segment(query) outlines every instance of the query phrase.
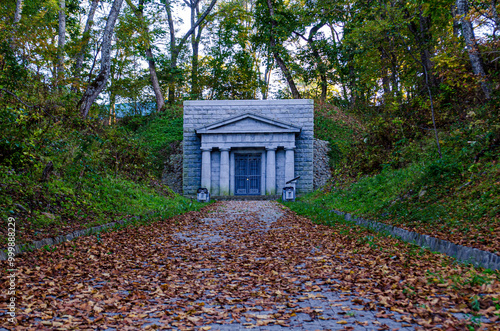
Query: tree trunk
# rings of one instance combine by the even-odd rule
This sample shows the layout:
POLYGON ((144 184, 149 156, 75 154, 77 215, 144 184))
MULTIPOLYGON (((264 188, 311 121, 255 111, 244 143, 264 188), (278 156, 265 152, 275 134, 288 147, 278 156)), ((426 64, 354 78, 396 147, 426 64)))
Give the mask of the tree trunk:
POLYGON ((261 88, 261 91, 263 100, 267 100, 269 91, 270 80, 272 73, 272 72, 274 65, 273 57, 272 57, 268 54, 267 53, 268 60, 266 64, 264 75, 264 82, 261 88))
POLYGON ((277 63, 286 79, 294 99, 300 99, 301 97, 299 92, 295 84, 292 76, 285 63, 279 54, 277 47, 276 42, 273 35, 273 31, 277 28, 278 24, 274 18, 274 9, 271 0, 267 0, 267 4, 269 11, 271 24, 270 39, 270 47, 274 56, 276 63, 277 63))
POLYGON ((14 15, 13 24, 13 28, 14 28, 9 38, 8 39, 8 43, 11 49, 15 52, 14 36, 18 35, 17 34, 17 30, 19 23, 21 19, 23 3, 23 0, 17 0, 16 3, 16 7, 14 15))
POLYGON ((144 13, 144 0, 139 0, 139 11, 138 13, 141 24, 143 24, 143 28, 147 44, 146 53, 150 75, 151 80, 155 96, 157 107, 157 111, 160 112, 165 109, 165 104, 163 94, 161 90, 157 76, 156 67, 153 55, 150 44, 149 27, 145 26, 144 13))
POLYGON ((393 60, 392 65, 391 79, 392 87, 392 92, 393 96, 399 99, 400 92, 399 94, 398 78, 397 72, 398 68, 397 65, 393 60))
POLYGON ((176 41, 174 23, 173 17, 170 5, 170 1, 167 1, 166 4, 167 20, 168 20, 170 40, 170 53, 171 57, 170 62, 170 72, 168 86, 168 102, 171 106, 173 104, 175 97, 175 83, 174 70, 175 72, 177 58, 176 54, 176 41))
POLYGON ((59 84, 63 78, 64 72, 64 53, 65 41, 66 25, 65 4, 65 0, 59 0, 59 4, 60 6, 59 10, 58 39, 58 51, 57 57, 58 61, 57 68, 57 84, 59 84))
POLYGON ((111 91, 110 100, 109 114, 108 125, 112 125, 112 124, 116 123, 116 93, 113 91, 111 91))
MULTIPOLYGON (((395 52, 390 52, 389 55, 390 60, 391 64, 391 76, 392 92, 393 96, 399 100, 400 100, 400 95, 398 81, 398 72, 399 68, 398 63, 398 58, 395 52)), ((391 38, 391 48, 395 50, 394 43, 394 39, 391 38)))
POLYGON ((152 52, 151 48, 147 48, 146 51, 146 56, 148 60, 148 63, 151 81, 155 96, 157 108, 158 113, 159 112, 164 111, 165 107, 165 103, 162 91, 161 90, 157 76, 155 63, 152 52))
POLYGON ((490 99, 491 95, 491 88, 488 81, 484 70, 482 61, 481 56, 478 49, 472 24, 467 17, 468 13, 468 5, 467 0, 456 0, 457 13, 460 17, 462 32, 467 48, 472 69, 475 75, 479 76, 480 80, 480 84, 486 99, 490 99))
MULTIPOLYGON (((282 58, 280 57, 279 53, 275 50, 273 54, 277 63, 281 70, 287 81, 292 94, 293 99, 301 99, 301 96, 294 82, 293 78, 286 65, 282 58)), ((276 48, 276 44, 273 37, 271 35, 270 39, 271 38, 270 44, 272 48, 276 48)))
POLYGON ((177 68, 177 63, 178 51, 176 45, 176 41, 174 23, 173 17, 170 6, 170 1, 168 1, 166 6, 170 38, 170 51, 171 55, 170 62, 170 70, 168 88, 168 102, 171 106, 175 101, 175 82, 176 78, 175 76, 175 72, 177 68))
POLYGON ((187 39, 194 33, 196 29, 211 11, 215 5, 217 0, 212 0, 208 7, 198 19, 196 22, 181 39, 177 46, 176 42, 174 24, 173 18, 170 6, 170 1, 166 1, 167 20, 168 20, 170 39, 170 50, 171 54, 170 69, 170 73, 168 99, 168 104, 173 104, 175 101, 175 91, 176 79, 175 75, 177 70, 177 62, 179 54, 187 39))
MULTIPOLYGON (((110 95, 109 100, 110 100, 109 105, 110 103, 109 114, 109 122, 108 120, 109 125, 116 123, 116 102, 117 92, 114 87, 116 82, 120 80, 122 76, 124 70, 124 66, 118 65, 112 65, 110 68, 110 86, 109 91, 110 95)), ((118 49, 115 55, 115 59, 119 59, 118 63, 124 63, 126 56, 125 51, 118 49)), ((135 57, 134 56, 134 65, 138 65, 135 61, 135 57)), ((115 37, 115 43, 117 41, 116 34, 115 37)))
POLYGON ((437 86, 437 81, 433 73, 433 64, 431 60, 432 56, 432 51, 428 48, 430 48, 430 41, 432 37, 430 32, 431 26, 431 20, 430 16, 424 16, 422 7, 419 10, 419 17, 418 24, 413 21, 409 23, 409 29, 414 36, 417 43, 420 54, 420 58, 421 62, 425 66, 429 79, 429 84, 432 90, 437 86))
POLYGON ((349 74, 349 86, 351 94, 350 102, 351 106, 351 110, 352 108, 353 110, 356 105, 357 101, 357 95, 356 76, 354 71, 354 67, 351 65, 348 66, 349 74))
MULTIPOLYGON (((341 69, 342 65, 339 60, 338 56, 334 56, 335 60, 339 79, 340 83, 342 87, 342 93, 344 100, 348 100, 347 84, 345 81, 345 75, 343 74, 341 69)), ((328 26, 330 30, 332 37, 333 44, 335 49, 339 49, 338 44, 341 44, 341 40, 339 35, 332 24, 331 23, 327 23, 328 26)))
POLYGON ((16 24, 21 20, 21 16, 23 4, 23 0, 17 0, 16 3, 16 8, 15 12, 14 19, 13 23, 16 24))
MULTIPOLYGON (((384 92, 384 100, 386 103, 390 101, 398 95, 397 66, 397 58, 393 52, 389 52, 383 47, 378 47, 381 54, 382 72, 382 85, 384 92), (390 67, 390 73, 388 72, 390 67)), ((390 43, 389 49, 394 49, 393 41, 386 38, 386 41, 390 43)))
MULTIPOLYGON (((324 102, 326 101, 328 84, 326 74, 322 74, 320 75, 321 83, 321 95, 320 99, 323 103, 324 102)), ((321 73, 321 68, 320 71, 321 73)))
POLYGON ((95 12, 96 11, 99 0, 93 0, 90 7, 89 12, 84 30, 82 36, 82 45, 78 53, 76 58, 75 69, 75 73, 77 77, 79 77, 81 68, 82 68, 85 54, 88 44, 89 40, 90 30, 93 24, 95 12))
POLYGON ((391 99, 390 79, 388 71, 386 64, 387 56, 385 52, 381 46, 379 49, 381 52, 381 57, 382 67, 381 71, 382 77, 382 85, 384 92, 384 99, 386 103, 391 99))
MULTIPOLYGON (((201 93, 199 83, 198 73, 199 69, 199 63, 198 59, 199 55, 199 45, 203 28, 200 24, 198 27, 198 31, 192 34, 191 38, 192 50, 192 61, 191 84, 191 97, 195 99, 201 99, 201 93)), ((199 15, 199 3, 197 0, 195 8, 191 10, 191 26, 194 26, 195 22, 195 18, 199 15)))
POLYGON ((142 33, 146 44, 145 47, 146 48, 145 53, 148 64, 152 85, 155 96, 156 103, 157 107, 157 111, 160 112, 165 109, 165 104, 163 94, 161 90, 157 76, 156 67, 150 43, 149 27, 146 24, 144 17, 144 0, 139 0, 139 6, 135 7, 131 1, 132 0, 126 0, 127 3, 133 11, 135 15, 139 21, 142 29, 141 33, 142 33))
POLYGON ((104 88, 109 77, 110 71, 110 66, 111 44, 114 27, 120 12, 123 0, 114 0, 104 31, 103 35, 101 51, 101 66, 100 71, 96 78, 88 86, 78 105, 82 118, 86 118, 93 103, 104 88))
POLYGON ((320 23, 312 28, 309 34, 307 41, 311 48, 312 52, 317 64, 317 68, 319 72, 320 76, 320 80, 321 92, 320 101, 324 103, 326 101, 327 91, 328 86, 326 74, 326 67, 313 40, 315 35, 326 23, 320 23))
POLYGON ((199 63, 198 59, 199 55, 199 43, 196 41, 192 43, 192 52, 193 50, 192 59, 192 63, 191 86, 192 84, 191 92, 192 96, 195 100, 200 98, 200 91, 198 77, 198 71, 199 63))
POLYGON ((500 29, 500 18, 497 11, 496 6, 497 8, 497 2, 496 0, 492 0, 491 5, 491 17, 495 24, 492 35, 495 40, 497 31, 500 29))
POLYGON ((311 46, 313 47, 313 55, 316 59, 317 63, 317 67, 320 74, 320 82, 321 92, 320 101, 324 103, 326 101, 328 84, 327 80, 326 71, 326 67, 321 58, 318 51, 315 46, 311 46))
MULTIPOLYGON (((192 58, 191 60, 192 64, 191 77, 191 98, 197 99, 197 76, 198 56, 199 46, 196 42, 196 30, 191 36, 192 58)), ((193 27, 195 23, 195 19, 197 15, 197 11, 198 1, 194 0, 196 1, 191 1, 191 7, 190 5, 191 13, 191 27, 193 27)))

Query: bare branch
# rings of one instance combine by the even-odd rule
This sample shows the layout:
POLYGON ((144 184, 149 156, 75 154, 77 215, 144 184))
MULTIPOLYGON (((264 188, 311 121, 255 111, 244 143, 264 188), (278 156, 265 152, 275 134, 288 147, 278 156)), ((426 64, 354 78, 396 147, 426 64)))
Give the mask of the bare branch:
POLYGON ((46 107, 44 107, 41 105, 30 105, 25 102, 14 93, 9 90, 4 88, 0 88, 0 91, 2 91, 12 96, 13 97, 20 103, 26 107, 30 109, 34 109, 38 108, 38 109, 43 111, 46 115, 54 119, 56 118, 45 110, 46 107))
POLYGON ((29 105, 26 103, 16 95, 12 92, 4 88, 0 88, 0 90, 4 91, 5 92, 15 98, 18 102, 22 104, 28 108, 35 108, 40 106, 34 105, 29 105))
POLYGON ((295 31, 292 32, 301 38, 305 41, 307 42, 308 40, 305 36, 295 31))
POLYGON ((190 29, 183 37, 179 43, 178 48, 178 50, 180 50, 187 39, 195 30, 206 17, 210 12, 214 6, 216 4, 217 0, 212 0, 212 1, 208 7, 196 22, 190 29))

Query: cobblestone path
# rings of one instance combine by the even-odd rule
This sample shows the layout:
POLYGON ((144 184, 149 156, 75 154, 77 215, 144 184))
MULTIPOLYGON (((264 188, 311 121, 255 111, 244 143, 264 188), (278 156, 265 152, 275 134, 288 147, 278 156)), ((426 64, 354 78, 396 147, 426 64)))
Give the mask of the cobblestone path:
MULTIPOLYGON (((336 228, 317 225, 305 218, 298 216, 276 202, 266 201, 229 201, 216 203, 203 212, 193 212, 164 221, 81 238, 59 245, 52 250, 42 250, 24 254, 17 259, 16 298, 16 326, 6 323, 7 310, 0 306, 1 330, 54 330, 58 329, 101 330, 171 329, 186 330, 412 330, 431 327, 455 330, 454 325, 463 325, 463 317, 450 301, 454 295, 427 286, 425 276, 418 276, 422 283, 409 283, 422 266, 412 265, 398 256, 377 262, 381 251, 341 234, 336 228), (414 284, 415 293, 403 294, 407 284, 414 284), (409 296, 420 300, 411 301, 409 296)), ((1 301, 7 302, 8 279, 3 276, 1 301)), ((430 268, 445 258, 432 256, 432 261, 422 265, 430 268)))
POLYGON ((363 309, 365 301, 349 290, 341 288, 336 280, 329 277, 328 269, 342 269, 343 265, 339 258, 343 252, 332 252, 324 249, 316 243, 315 232, 307 233, 309 229, 284 217, 284 209, 279 203, 268 201, 227 201, 220 204, 214 213, 197 223, 184 227, 172 237, 179 246, 189 245, 203 253, 204 257, 213 260, 218 267, 214 269, 200 269, 200 275, 206 274, 221 284, 221 292, 207 292, 207 300, 200 300, 207 311, 225 317, 207 325, 213 330, 290 330, 374 330, 385 329, 414 330, 414 325, 404 321, 403 315, 397 313, 380 310, 368 311, 363 309), (234 295, 234 291, 225 291, 224 289, 238 289, 243 296, 238 297, 234 295), (311 236, 310 241, 302 241, 304 235, 311 236), (300 257, 294 256, 294 250, 300 257))

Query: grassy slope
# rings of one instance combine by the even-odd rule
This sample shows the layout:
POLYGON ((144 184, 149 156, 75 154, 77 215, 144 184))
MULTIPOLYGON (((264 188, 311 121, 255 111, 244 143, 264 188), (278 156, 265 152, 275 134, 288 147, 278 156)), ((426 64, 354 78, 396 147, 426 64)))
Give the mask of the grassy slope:
POLYGON ((492 146, 487 132, 481 132, 465 127, 456 127, 453 132, 443 133, 440 137, 444 156, 441 160, 433 151, 435 147, 433 138, 424 136, 420 139, 407 142, 402 146, 396 146, 386 156, 381 170, 372 175, 363 175, 358 172, 355 179, 345 175, 354 173, 355 167, 360 167, 375 159, 363 142, 365 136, 363 127, 353 120, 344 115, 330 115, 340 110, 333 109, 328 112, 318 110, 316 116, 317 137, 329 140, 333 143, 334 170, 335 178, 332 184, 303 198, 301 202, 306 202, 327 211, 334 209, 339 210, 448 240, 455 243, 483 249, 500 254, 500 171, 498 160, 498 146, 492 146), (406 161, 401 166, 401 159, 406 161), (474 159, 480 154, 479 160, 474 159))
MULTIPOLYGON (((42 135, 33 137, 32 149, 25 148, 20 152, 31 156, 20 162, 11 162, 23 158, 14 153, 11 160, 7 159, 0 166, 0 206, 3 219, 13 216, 16 220, 16 243, 20 244, 34 240, 38 240, 113 221, 138 216, 152 220, 171 216, 191 210, 199 209, 202 205, 172 193, 169 188, 161 185, 157 179, 162 169, 161 157, 169 153, 169 146, 173 143, 178 143, 182 136, 182 119, 175 113, 169 115, 135 118, 130 118, 115 126, 103 127, 95 124, 85 130, 68 128, 62 124, 50 125, 42 135), (54 165, 54 170, 46 183, 41 181, 44 165, 51 160, 54 165)), ((0 235, 0 246, 6 247, 7 228, 2 228, 0 235)))

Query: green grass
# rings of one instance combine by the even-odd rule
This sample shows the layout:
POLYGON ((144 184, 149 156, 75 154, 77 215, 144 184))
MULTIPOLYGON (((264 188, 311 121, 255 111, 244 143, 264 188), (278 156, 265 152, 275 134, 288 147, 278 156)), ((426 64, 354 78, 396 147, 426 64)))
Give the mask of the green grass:
POLYGON ((314 122, 315 138, 329 142, 330 151, 329 156, 331 165, 334 166, 341 164, 342 159, 347 156, 355 140, 355 129, 360 129, 355 125, 358 123, 348 123, 337 120, 339 116, 345 116, 336 108, 324 106, 324 109, 317 109, 314 122))
POLYGON ((339 210, 360 216, 381 218, 396 217, 402 222, 415 221, 426 223, 454 223, 462 220, 479 221, 484 217, 495 218, 500 212, 500 185, 494 183, 500 172, 500 165, 492 162, 486 163, 479 168, 480 172, 475 177, 468 172, 464 173, 458 172, 453 163, 439 160, 431 163, 417 163, 401 169, 387 169, 376 175, 362 177, 354 183, 344 186, 338 186, 326 194, 317 192, 305 197, 304 201, 322 206, 326 208, 339 210), (474 177, 473 182, 469 182, 470 176, 474 177))
POLYGON ((471 125, 456 123, 450 126, 447 131, 441 129, 439 135, 443 157, 439 157, 433 135, 420 133, 409 127, 397 127, 377 116, 362 118, 363 128, 356 130, 357 121, 346 114, 324 111, 317 111, 315 121, 316 137, 330 142, 332 149, 333 180, 321 190, 300 198, 299 202, 309 206, 296 206, 313 218, 319 217, 327 211, 337 210, 432 235, 436 234, 443 238, 454 237, 457 243, 475 245, 493 252, 500 251, 500 246, 495 238, 500 234, 500 164, 497 160, 500 156, 498 122, 478 122, 471 125), (307 208, 314 208, 314 213, 308 213, 307 208))
MULTIPOLYGON (((164 162, 172 152, 177 152, 182 138, 182 119, 180 109, 169 109, 165 113, 146 116, 124 118, 117 125, 105 126, 98 122, 52 122, 48 119, 34 125, 32 121, 21 122, 16 126, 3 125, 11 137, 2 143, 9 147, 1 156, 0 171, 0 214, 2 218, 12 217, 16 218, 16 243, 22 243, 67 233, 79 229, 135 217, 150 220, 170 217, 187 211, 200 209, 203 205, 177 195, 159 182, 164 162), (53 170, 47 182, 42 180, 42 172, 49 161, 53 163, 53 170)), ((6 233, 0 231, 0 244, 6 244, 6 233)))
POLYGON ((120 126, 130 131, 132 138, 136 140, 141 149, 147 151, 148 155, 148 160, 151 165, 151 171, 154 171, 158 177, 161 173, 165 161, 171 153, 176 153, 181 152, 180 147, 180 143, 183 138, 183 124, 182 111, 176 108, 160 114, 154 113, 147 116, 137 116, 126 118, 120 123, 120 126))
MULTIPOLYGON (((11 171, 4 173, 1 184, 9 190, 0 192, 1 212, 4 219, 12 215, 16 220, 16 234, 18 243, 28 242, 33 235, 42 234, 53 236, 63 234, 79 228, 86 228, 119 220, 125 220, 135 216, 148 219, 163 219, 192 210, 199 210, 203 204, 185 198, 171 192, 168 188, 160 185, 135 182, 129 179, 108 174, 101 177, 91 175, 83 176, 76 181, 72 178, 54 178, 47 183, 41 183, 26 176, 11 171)), ((6 234, 0 237, 2 245, 6 243, 6 234)))
POLYGON ((294 202, 281 202, 286 206, 298 214, 306 216, 313 221, 320 224, 330 225, 330 226, 334 225, 338 223, 345 223, 344 218, 331 212, 331 210, 327 209, 322 205, 303 201, 298 201, 294 202))
MULTIPOLYGON (((104 214, 119 216, 127 216, 131 215, 138 216, 159 212, 168 214, 168 217, 175 215, 175 211, 179 211, 189 209, 198 209, 203 205, 198 203, 174 194, 166 188, 163 194, 153 188, 143 184, 137 183, 132 181, 111 176, 108 176, 98 181, 87 181, 84 185, 85 198, 79 204, 84 204, 91 205, 93 209, 97 210, 104 214), (169 210, 174 212, 173 214, 168 212, 169 210)), ((50 185, 54 187, 60 187, 65 184, 56 184, 61 181, 56 180, 50 185)), ((72 187, 72 184, 66 184, 69 191, 72 187)), ((57 192, 56 188, 53 193, 57 192)))

